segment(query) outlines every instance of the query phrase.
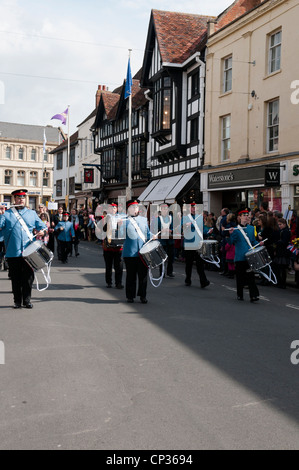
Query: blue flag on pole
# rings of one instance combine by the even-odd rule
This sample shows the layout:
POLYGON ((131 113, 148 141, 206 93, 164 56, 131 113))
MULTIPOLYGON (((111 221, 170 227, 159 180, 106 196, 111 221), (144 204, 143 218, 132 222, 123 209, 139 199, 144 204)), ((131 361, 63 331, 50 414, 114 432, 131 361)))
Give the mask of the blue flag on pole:
POLYGON ((130 62, 130 57, 128 61, 127 75, 125 87, 125 94, 124 98, 127 99, 132 93, 132 78, 130 62))

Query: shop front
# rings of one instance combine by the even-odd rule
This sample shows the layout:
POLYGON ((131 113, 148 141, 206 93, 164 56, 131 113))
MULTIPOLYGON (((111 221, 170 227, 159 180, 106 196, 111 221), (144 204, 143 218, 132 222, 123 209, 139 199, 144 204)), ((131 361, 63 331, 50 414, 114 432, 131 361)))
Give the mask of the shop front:
POLYGON ((244 168, 221 171, 215 171, 207 173, 202 173, 202 185, 203 191, 204 209, 218 214, 224 206, 234 212, 246 207, 252 210, 259 208, 262 202, 266 202, 269 210, 282 210, 282 205, 280 179, 280 168, 277 163, 276 165, 260 166, 253 166, 244 168))
POLYGON ((298 159, 290 161, 289 168, 289 174, 290 194, 291 208, 297 211, 298 215, 299 213, 299 157, 298 159))

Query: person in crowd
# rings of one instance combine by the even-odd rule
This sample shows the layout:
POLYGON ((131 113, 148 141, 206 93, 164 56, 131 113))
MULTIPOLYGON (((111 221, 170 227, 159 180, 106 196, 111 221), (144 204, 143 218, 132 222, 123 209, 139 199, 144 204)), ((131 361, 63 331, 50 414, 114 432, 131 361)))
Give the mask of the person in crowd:
POLYGON ((87 226, 87 231, 88 241, 94 241, 95 235, 95 226, 96 224, 94 215, 91 211, 88 216, 89 218, 89 220, 87 226))
POLYGON ((72 241, 75 241, 75 233, 73 225, 69 220, 69 212, 63 212, 63 220, 56 225, 55 230, 58 234, 57 238, 60 246, 61 260, 63 264, 67 263, 67 257, 71 251, 71 247, 72 241))
POLYGON ((103 232, 107 233, 103 241, 103 253, 105 264, 105 276, 107 287, 111 288, 113 283, 112 280, 113 268, 114 266, 115 278, 115 287, 118 289, 123 289, 124 287, 122 283, 123 271, 123 259, 122 257, 123 247, 122 224, 121 226, 117 223, 120 219, 118 212, 118 207, 116 203, 111 203, 108 208, 107 215, 103 221, 103 232))
POLYGON ((283 218, 278 219, 279 233, 279 238, 276 244, 274 251, 273 269, 277 279, 277 287, 282 289, 286 289, 287 271, 288 267, 290 263, 290 252, 287 248, 290 242, 291 234, 287 224, 287 221, 283 218))
POLYGON ((23 306, 30 309, 33 307, 31 300, 34 277, 34 272, 22 256, 22 252, 31 242, 33 235, 33 231, 36 230, 38 236, 42 236, 46 234, 47 228, 45 224, 38 216, 36 212, 30 209, 25 206, 25 200, 28 189, 20 189, 12 192, 15 207, 11 208, 5 212, 5 207, 0 204, 0 228, 3 234, 6 250, 6 258, 8 263, 14 300, 14 308, 18 309, 23 306))
POLYGON ((82 234, 81 230, 83 226, 83 218, 82 216, 78 214, 78 212, 76 208, 72 208, 71 210, 71 214, 69 219, 73 226, 75 234, 75 239, 71 247, 71 251, 70 256, 72 256, 73 248, 74 247, 75 256, 77 257, 80 255, 79 251, 79 247, 80 239, 82 234))
POLYGON ((41 212, 39 216, 40 219, 44 222, 47 227, 47 233, 43 235, 36 236, 36 240, 40 240, 41 241, 46 245, 48 245, 49 239, 49 231, 51 230, 50 223, 48 220, 47 214, 45 212, 41 212))
POLYGON ((203 218, 201 214, 196 214, 196 203, 191 203, 189 206, 190 210, 182 217, 182 224, 184 239, 185 274, 186 272, 185 283, 186 286, 190 287, 192 283, 191 279, 193 264, 195 260, 197 272, 199 276, 200 282, 202 288, 208 287, 210 283, 206 276, 204 268, 204 262, 200 255, 199 250, 200 245, 203 240, 203 218))
POLYGON ((7 269, 7 263, 5 257, 5 251, 4 234, 2 229, 0 229, 0 270, 6 271, 7 269))
POLYGON ((229 243, 229 231, 228 233, 229 228, 237 226, 236 225, 236 218, 235 214, 231 213, 230 212, 227 216, 227 222, 225 236, 226 234, 226 243, 225 247, 226 257, 226 261, 228 268, 228 278, 233 279, 234 279, 235 273, 235 264, 234 260, 235 256, 235 247, 234 245, 229 243))
MULTIPOLYGON (((59 206, 57 211, 55 215, 54 213, 53 219, 51 224, 54 229, 54 236, 56 237, 57 245, 57 254, 58 260, 62 261, 61 260, 61 248, 60 241, 58 238, 58 233, 55 229, 58 223, 63 221, 63 214, 64 210, 63 206, 59 206)), ((53 253, 55 252, 52 249, 53 253)))
MULTIPOLYGON (((161 232, 158 237, 168 257, 167 260, 167 266, 166 275, 170 278, 174 278, 175 276, 173 272, 174 252, 173 226, 173 217, 171 213, 169 213, 169 206, 167 203, 163 203, 160 207, 161 214, 157 217, 157 231, 161 232)), ((162 266, 160 266, 160 274, 162 274, 162 266)))
POLYGON ((226 239, 227 231, 226 233, 227 223, 227 217, 229 213, 229 209, 224 207, 221 211, 221 218, 219 222, 220 246, 220 270, 221 270, 220 274, 224 275, 228 275, 228 266, 226 260, 226 250, 225 252, 226 239))
POLYGON ((268 206, 268 202, 266 201, 262 201, 260 204, 259 209, 260 213, 267 213, 269 209, 268 206))
POLYGON ((237 227, 229 227, 230 239, 229 243, 235 244, 235 266, 237 290, 237 299, 243 302, 244 298, 243 291, 246 284, 249 288, 250 301, 255 302, 259 300, 259 291, 256 285, 254 272, 250 269, 247 261, 245 255, 250 249, 250 244, 255 247, 258 243, 256 239, 255 240, 254 227, 250 223, 250 213, 248 209, 244 209, 238 213, 240 220, 240 225, 237 227))
POLYGON ((89 216, 87 211, 85 210, 84 210, 82 215, 83 217, 83 227, 81 231, 82 231, 83 235, 83 239, 84 241, 88 241, 88 232, 89 216))
POLYGON ((126 234, 123 249, 123 257, 126 267, 126 292, 127 302, 132 303, 136 297, 137 279, 138 277, 138 285, 137 296, 140 296, 141 303, 146 304, 147 300, 146 296, 147 292, 147 280, 148 268, 139 256, 139 252, 146 241, 150 239, 150 233, 147 218, 139 216, 139 199, 132 199, 127 202, 127 214, 128 218, 124 222, 120 221, 119 224, 124 224, 126 234))

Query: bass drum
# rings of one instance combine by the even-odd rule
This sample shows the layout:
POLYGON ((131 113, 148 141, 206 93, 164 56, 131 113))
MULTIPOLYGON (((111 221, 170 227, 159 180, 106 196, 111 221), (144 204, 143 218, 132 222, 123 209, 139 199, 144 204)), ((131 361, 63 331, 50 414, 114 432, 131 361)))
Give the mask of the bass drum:
POLYGON ((159 241, 155 240, 150 240, 140 249, 139 254, 143 261, 147 266, 149 268, 153 269, 158 267, 164 263, 167 259, 167 255, 163 247, 159 241))

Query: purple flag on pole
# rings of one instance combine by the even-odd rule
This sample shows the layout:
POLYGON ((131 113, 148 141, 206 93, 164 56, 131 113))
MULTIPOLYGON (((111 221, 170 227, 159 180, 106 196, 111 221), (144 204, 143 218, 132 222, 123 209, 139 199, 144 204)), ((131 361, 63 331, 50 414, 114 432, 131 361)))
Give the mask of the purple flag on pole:
POLYGON ((51 120, 54 119, 58 119, 62 121, 62 125, 63 123, 65 126, 68 114, 68 107, 63 113, 54 115, 51 119, 51 120))

